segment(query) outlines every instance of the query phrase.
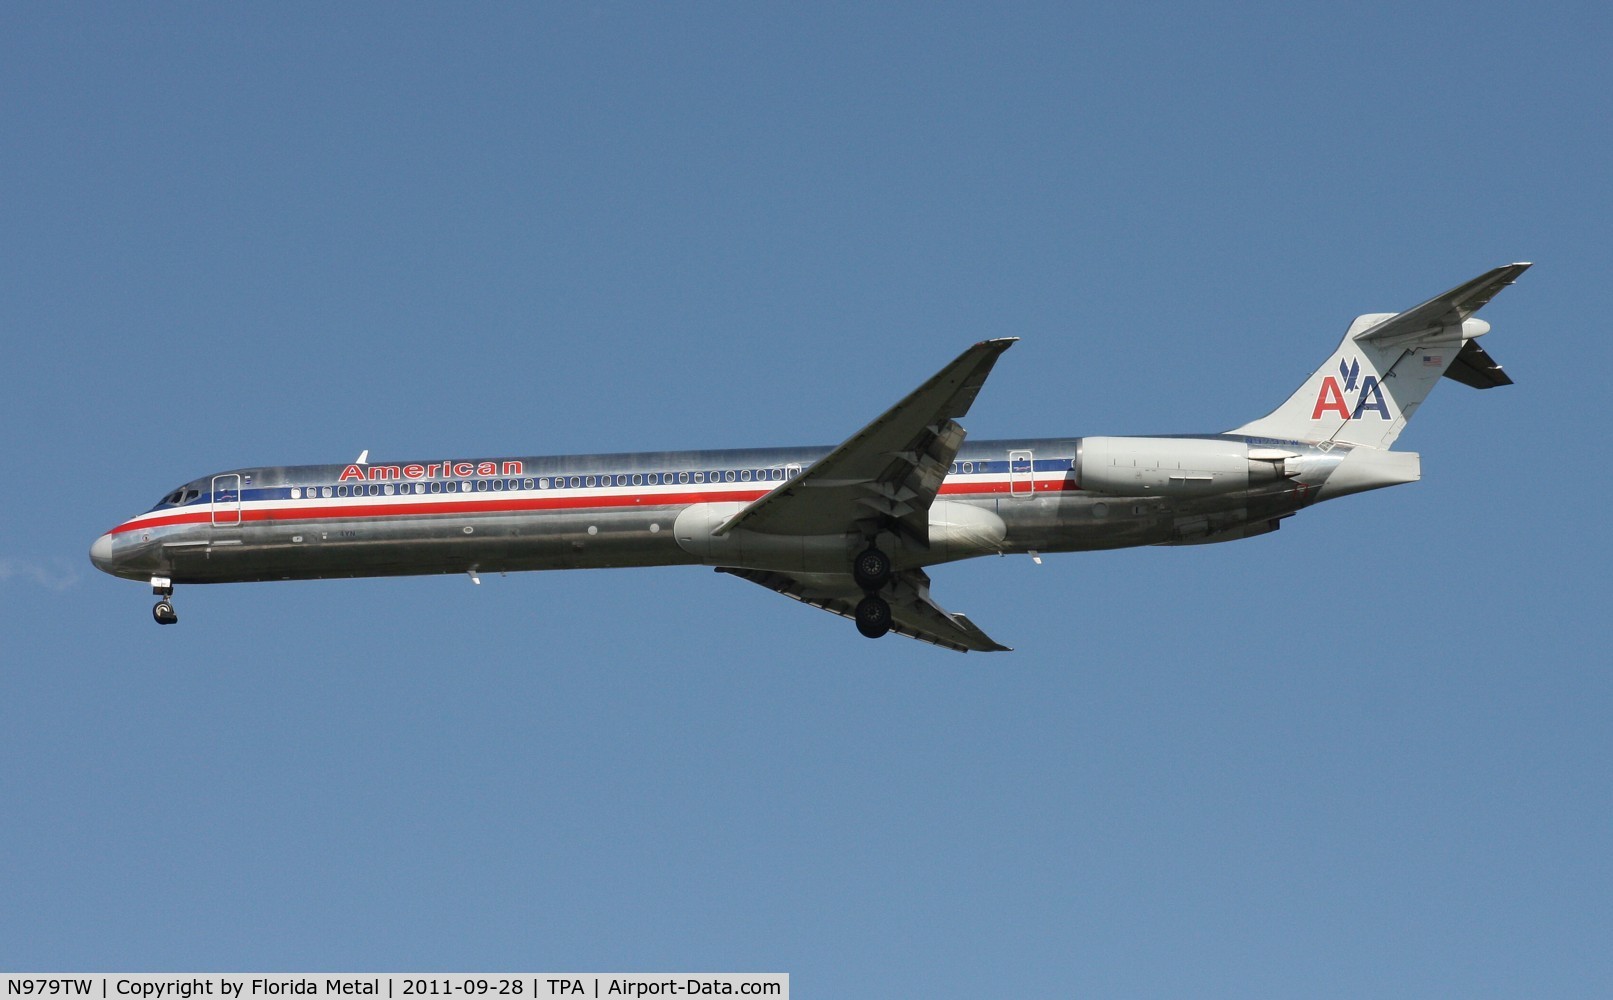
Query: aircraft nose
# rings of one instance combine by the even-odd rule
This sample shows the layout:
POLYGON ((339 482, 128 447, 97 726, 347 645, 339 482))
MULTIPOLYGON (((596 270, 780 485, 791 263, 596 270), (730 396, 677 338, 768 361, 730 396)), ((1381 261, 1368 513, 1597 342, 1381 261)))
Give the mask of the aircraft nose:
POLYGON ((90 548, 89 554, 91 562, 99 569, 109 573, 113 572, 113 541, 111 533, 107 533, 97 538, 90 548))

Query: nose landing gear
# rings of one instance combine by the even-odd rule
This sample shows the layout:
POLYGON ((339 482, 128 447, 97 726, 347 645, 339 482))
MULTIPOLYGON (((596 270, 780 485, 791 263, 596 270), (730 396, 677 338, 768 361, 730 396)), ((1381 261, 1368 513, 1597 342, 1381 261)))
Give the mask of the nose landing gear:
POLYGON ((153 592, 161 599, 153 606, 153 618, 159 625, 169 625, 177 623, 178 618, 170 599, 173 593, 173 588, 169 579, 161 577, 153 577, 151 581, 153 592))

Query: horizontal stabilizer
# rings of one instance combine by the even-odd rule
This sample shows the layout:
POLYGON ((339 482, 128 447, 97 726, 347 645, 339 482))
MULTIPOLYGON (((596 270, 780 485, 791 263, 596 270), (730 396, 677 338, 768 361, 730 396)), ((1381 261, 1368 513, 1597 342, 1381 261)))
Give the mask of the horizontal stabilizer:
POLYGON ((1397 314, 1356 335, 1357 340, 1374 342, 1387 346, 1436 334, 1444 327, 1458 327, 1531 266, 1531 262, 1519 262, 1499 267, 1412 308, 1397 314))
POLYGON ((1484 389, 1513 384, 1512 380, 1475 340, 1468 340, 1444 374, 1451 379, 1474 388, 1484 389))

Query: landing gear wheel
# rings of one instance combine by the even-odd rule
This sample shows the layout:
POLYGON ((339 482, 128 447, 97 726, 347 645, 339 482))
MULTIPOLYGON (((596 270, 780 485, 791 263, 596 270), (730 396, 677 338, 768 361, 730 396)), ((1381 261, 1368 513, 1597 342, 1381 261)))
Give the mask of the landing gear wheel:
POLYGON ((892 566, 890 558, 878 548, 870 547, 857 556, 853 565, 853 576, 859 587, 866 591, 876 591, 884 587, 891 577, 892 566))
POLYGON ((171 603, 165 599, 157 602, 153 609, 153 617, 158 624, 165 625, 175 624, 178 620, 177 615, 171 603))
POLYGON ((864 637, 877 639, 885 635, 891 628, 892 616, 889 604, 882 598, 870 595, 860 600, 855 610, 855 619, 858 630, 864 637))

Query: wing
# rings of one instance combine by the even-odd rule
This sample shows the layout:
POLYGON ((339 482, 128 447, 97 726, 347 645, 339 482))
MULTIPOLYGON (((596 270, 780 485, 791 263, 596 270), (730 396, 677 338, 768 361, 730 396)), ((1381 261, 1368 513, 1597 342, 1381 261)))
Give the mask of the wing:
MULTIPOLYGON (((889 602, 893 619, 891 631, 955 651, 1009 651, 1010 647, 996 643, 962 614, 949 613, 930 598, 930 579, 921 569, 899 571, 892 579, 889 602)), ((720 567, 717 571, 737 576, 802 602, 848 618, 854 618, 854 608, 864 594, 849 574, 789 574, 767 571, 720 567)))
POLYGON ((1357 335, 1355 339, 1376 341, 1388 345, 1415 339, 1446 326, 1459 326, 1532 265, 1528 263, 1515 263, 1499 267, 1410 309, 1395 315, 1357 335))
POLYGON ((738 528, 775 534, 816 535, 851 531, 872 521, 877 529, 896 530, 922 543, 928 543, 928 511, 966 433, 955 419, 965 415, 998 358, 1017 338, 987 340, 971 347, 925 383, 803 472, 750 504, 717 530, 718 536, 738 528))

